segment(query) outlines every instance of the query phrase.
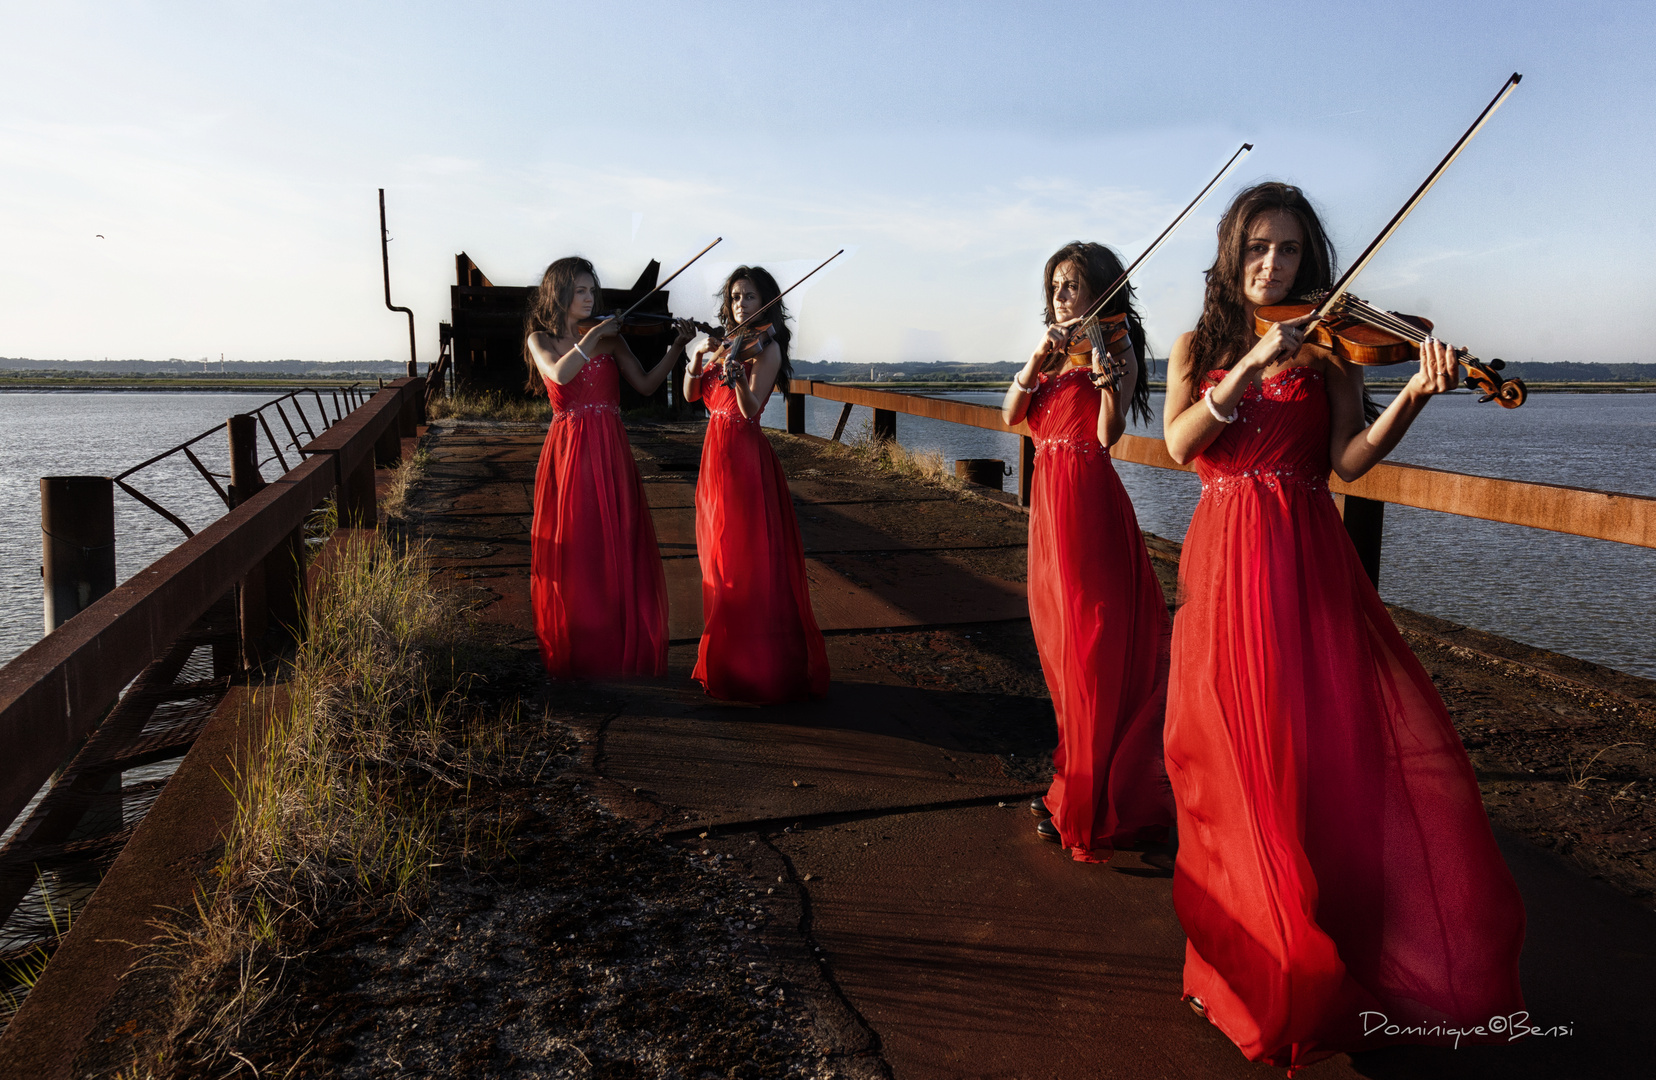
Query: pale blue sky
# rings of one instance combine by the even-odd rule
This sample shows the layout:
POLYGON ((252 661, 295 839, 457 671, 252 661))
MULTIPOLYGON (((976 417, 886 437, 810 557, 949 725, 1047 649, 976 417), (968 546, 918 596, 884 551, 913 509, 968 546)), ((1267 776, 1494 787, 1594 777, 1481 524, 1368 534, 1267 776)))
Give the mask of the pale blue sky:
POLYGON ((1072 238, 1103 240, 1131 258, 1244 139, 1258 149, 1138 279, 1156 353, 1195 320, 1218 212, 1238 186, 1266 177, 1300 183, 1318 204, 1345 260, 1354 257, 1514 69, 1526 80, 1364 277, 1356 291, 1386 307, 1424 313, 1481 355, 1523 360, 1651 360, 1656 276, 1656 7, 1649 4, 691 4, 3 4, 5 62, 0 73, 0 356, 392 359, 406 355, 406 323, 381 305, 375 188, 388 188, 394 297, 417 311, 422 361, 432 358, 458 250, 468 251, 497 283, 530 283, 550 259, 576 251, 594 260, 608 284, 627 285, 650 256, 672 265, 718 234, 726 242, 673 288, 675 310, 706 316, 715 278, 737 260, 767 264, 785 281, 844 245, 852 250, 801 292, 798 354, 804 358, 1008 360, 1024 356, 1038 334, 1040 267, 1051 250, 1072 238))

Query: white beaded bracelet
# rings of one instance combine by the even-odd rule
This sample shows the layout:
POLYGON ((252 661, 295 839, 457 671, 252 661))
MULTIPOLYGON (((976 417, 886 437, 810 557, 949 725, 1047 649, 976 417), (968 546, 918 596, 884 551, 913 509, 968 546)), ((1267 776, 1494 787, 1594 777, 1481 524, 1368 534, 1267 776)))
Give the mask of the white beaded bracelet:
POLYGON ((1228 416, 1221 413, 1218 408, 1214 403, 1212 396, 1209 394, 1204 396, 1204 400, 1211 415, 1217 420, 1225 424, 1229 424, 1233 422, 1237 419, 1237 413, 1234 409, 1228 416))
POLYGON ((1012 382, 1015 387, 1021 392, 1025 394, 1033 394, 1035 389, 1024 385, 1019 374, 1014 374, 1012 382))
POLYGON ((578 341, 576 342, 573 347, 576 352, 582 356, 584 360, 590 361, 590 357, 587 356, 581 348, 578 341))

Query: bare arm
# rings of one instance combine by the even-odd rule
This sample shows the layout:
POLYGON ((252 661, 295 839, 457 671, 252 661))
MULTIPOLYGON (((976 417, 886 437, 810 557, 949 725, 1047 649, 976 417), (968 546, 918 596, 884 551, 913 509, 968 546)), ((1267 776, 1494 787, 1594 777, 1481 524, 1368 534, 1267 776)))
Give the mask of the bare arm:
MULTIPOLYGON (((1128 403, 1132 400, 1137 381, 1141 373, 1134 348, 1129 343, 1123 352, 1115 355, 1118 361, 1126 363, 1126 372, 1121 376, 1115 389, 1106 386, 1101 389, 1099 413, 1097 423, 1097 437, 1101 445, 1107 448, 1115 444, 1125 431, 1128 403)), ((1095 350, 1094 371, 1101 374, 1104 370, 1104 366, 1095 350)))
POLYGON ((745 379, 736 379, 731 386, 743 416, 750 419, 759 415, 763 410, 774 388, 781 364, 779 347, 773 340, 765 348, 755 362, 752 370, 745 379))
POLYGON ((1067 336, 1065 332, 1068 322, 1049 328, 1040 345, 1034 350, 1022 369, 1014 378, 1003 399, 1002 410, 1003 421, 1010 426, 1015 426, 1023 421, 1028 411, 1030 397, 1038 387, 1039 373, 1046 358, 1067 336))
POLYGON ((609 339, 619 342, 619 337, 615 335, 613 320, 605 320, 584 335, 571 347, 560 351, 552 335, 544 331, 535 332, 528 337, 527 344, 538 371, 546 378, 558 385, 565 385, 577 375, 591 356, 597 355, 610 344, 609 339))
POLYGON ((699 401, 702 395, 702 376, 705 370, 704 357, 714 349, 714 343, 710 339, 704 341, 697 348, 686 370, 683 383, 684 399, 688 401, 699 401))
POLYGON ((1373 423, 1367 425, 1363 407, 1363 376, 1361 366, 1330 363, 1325 382, 1330 404, 1330 457, 1335 474, 1348 483, 1362 476, 1394 449, 1431 397, 1455 388, 1459 381, 1459 368, 1452 347, 1430 338, 1420 349, 1420 367, 1405 387, 1373 423))
POLYGON ((1300 329, 1311 317, 1307 316, 1301 320, 1273 325, 1207 395, 1212 408, 1200 402, 1194 385, 1190 351, 1193 333, 1182 335, 1171 350, 1168 362, 1167 394, 1164 409, 1164 437, 1170 456, 1180 464, 1188 464, 1218 437, 1227 426, 1213 412, 1232 417, 1248 387, 1260 381, 1266 368, 1283 361, 1297 359, 1304 340, 1300 329))
POLYGON ((663 384, 670 374, 682 347, 670 348, 659 363, 647 372, 643 370, 642 364, 623 339, 617 336, 614 352, 620 373, 637 391, 647 397, 653 395, 663 384))

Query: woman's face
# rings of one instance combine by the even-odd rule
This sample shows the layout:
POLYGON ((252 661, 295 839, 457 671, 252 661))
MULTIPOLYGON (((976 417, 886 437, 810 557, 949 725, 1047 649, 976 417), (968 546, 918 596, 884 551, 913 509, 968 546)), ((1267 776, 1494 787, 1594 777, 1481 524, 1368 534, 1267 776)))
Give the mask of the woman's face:
POLYGON ((1061 263, 1054 269, 1051 283, 1053 302, 1053 314, 1056 322, 1066 322, 1083 315, 1092 302, 1093 297, 1079 265, 1072 260, 1061 263))
POLYGON ((576 279, 570 309, 571 316, 578 320, 589 318, 592 314, 597 300, 596 285, 593 276, 582 272, 576 279))
POLYGON ((749 279, 743 278, 731 284, 729 294, 733 318, 738 324, 755 314, 762 306, 759 290, 755 283, 749 279))
POLYGON ((1246 302, 1253 307, 1276 305, 1286 299, 1296 278, 1303 254, 1304 236, 1299 220, 1291 213, 1281 210, 1272 210, 1258 214, 1248 223, 1243 257, 1242 290, 1246 302))

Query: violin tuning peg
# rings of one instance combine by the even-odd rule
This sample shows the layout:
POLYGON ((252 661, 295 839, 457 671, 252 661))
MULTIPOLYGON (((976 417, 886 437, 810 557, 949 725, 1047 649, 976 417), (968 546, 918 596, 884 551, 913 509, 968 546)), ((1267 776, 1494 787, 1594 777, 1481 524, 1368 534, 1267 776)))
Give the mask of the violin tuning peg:
POLYGON ((1506 363, 1501 359, 1497 358, 1489 361, 1487 366, 1493 370, 1499 371, 1504 369, 1506 363))

